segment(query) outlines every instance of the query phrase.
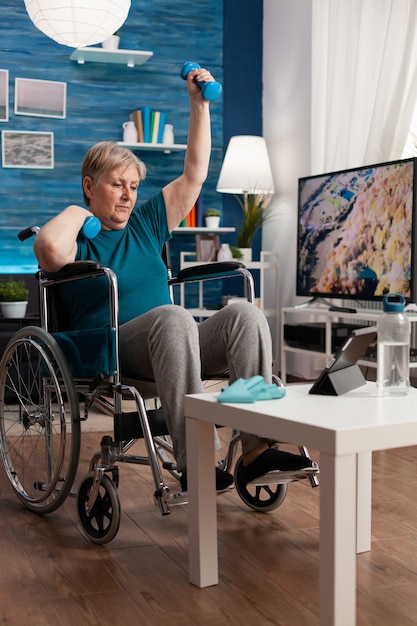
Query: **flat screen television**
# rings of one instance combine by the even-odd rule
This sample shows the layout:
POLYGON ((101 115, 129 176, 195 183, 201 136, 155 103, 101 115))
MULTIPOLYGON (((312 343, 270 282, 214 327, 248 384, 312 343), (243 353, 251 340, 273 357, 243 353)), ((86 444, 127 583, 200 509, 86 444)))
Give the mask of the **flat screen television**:
POLYGON ((416 238, 417 216, 416 196, 417 178, 417 158, 406 159, 299 178, 298 190, 297 295, 317 299, 335 298, 371 301, 381 301, 385 293, 392 292, 401 293, 408 302, 414 302, 417 295, 416 238))

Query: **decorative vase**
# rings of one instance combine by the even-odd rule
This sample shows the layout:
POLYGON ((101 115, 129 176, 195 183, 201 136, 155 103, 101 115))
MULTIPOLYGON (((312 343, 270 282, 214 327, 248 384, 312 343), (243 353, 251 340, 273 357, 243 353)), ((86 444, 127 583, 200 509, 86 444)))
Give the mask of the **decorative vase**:
POLYGON ((119 47, 120 40, 120 36, 116 35, 111 35, 108 39, 102 42, 101 45, 103 49, 112 50, 117 50, 119 47))
POLYGON ((2 314, 4 318, 15 319, 25 318, 28 301, 17 301, 15 302, 0 302, 1 306, 2 314))
POLYGON ((171 124, 165 124, 164 127, 163 135, 162 139, 162 143, 168 145, 173 145, 174 143, 174 134, 173 125, 171 124))
POLYGON ((218 228, 220 223, 220 216, 207 216, 206 218, 205 216, 205 221, 206 227, 211 228, 218 228))
POLYGON ((134 121, 126 121, 122 123, 123 133, 123 142, 132 144, 137 143, 138 139, 138 135, 136 126, 134 121))
POLYGON ((232 253, 231 251, 228 243, 222 243, 219 251, 217 255, 217 261, 232 261, 233 259, 232 253))
POLYGON ((252 248, 239 248, 239 249, 242 254, 242 258, 240 259, 239 260, 244 263, 250 263, 252 260, 252 248))

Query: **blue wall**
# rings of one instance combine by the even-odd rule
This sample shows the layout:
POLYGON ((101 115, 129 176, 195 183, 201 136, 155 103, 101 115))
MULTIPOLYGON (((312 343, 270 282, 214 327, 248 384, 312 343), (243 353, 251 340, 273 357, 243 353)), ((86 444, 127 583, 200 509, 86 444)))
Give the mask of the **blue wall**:
MULTIPOLYGON (((9 69, 9 122, 0 124, 0 130, 27 130, 52 131, 55 135, 55 170, 0 169, 0 272, 9 271, 2 268, 9 245, 13 246, 13 262, 22 265, 33 260, 32 243, 18 244, 15 233, 29 224, 41 224, 69 203, 82 202, 80 179, 81 160, 90 145, 103 139, 122 140, 122 125, 131 111, 146 104, 165 111, 169 122, 174 124, 176 143, 186 143, 188 100, 184 83, 179 77, 179 70, 185 60, 195 60, 209 68, 224 87, 223 97, 211 105, 212 116, 213 148, 209 177, 202 192, 205 206, 224 206, 223 224, 237 226, 241 218, 241 210, 233 198, 215 191, 223 153, 230 136, 237 134, 262 134, 262 38, 263 4, 261 0, 200 0, 197 4, 179 0, 173 3, 168 0, 134 0, 127 20, 121 31, 121 48, 151 50, 155 55, 141 67, 130 68, 120 65, 87 64, 80 66, 68 60, 72 49, 57 44, 38 31, 27 16, 23 2, 16 4, 15 0, 0 0, 0 69, 9 69), (67 81, 67 118, 63 120, 13 115, 15 77, 67 81)), ((184 153, 167 155, 144 152, 141 156, 148 166, 149 174, 141 189, 143 200, 181 172, 184 153)), ((188 249, 191 237, 176 237, 177 248, 188 249)), ((255 255, 261 244, 259 236, 255 243, 255 255)), ((236 243, 233 234, 228 240, 236 243)))
MULTIPOLYGON (((83 156, 90 145, 102 140, 122 140, 122 124, 132 111, 146 104, 167 113, 167 122, 174 124, 176 143, 186 143, 188 115, 188 98, 185 84, 178 75, 184 61, 194 60, 208 67, 219 81, 223 83, 223 0, 201 0, 197 3, 190 3, 186 0, 152 0, 134 0, 126 22, 120 30, 122 48, 154 51, 153 57, 142 66, 131 68, 126 66, 91 63, 80 65, 69 60, 72 49, 57 44, 35 28, 26 13, 23 2, 2 0, 0 8, 0 69, 9 69, 9 122, 0 123, 0 130, 23 130, 50 131, 54 132, 55 166, 53 170, 18 169, 0 168, 0 272, 8 271, 3 267, 9 246, 13 246, 12 262, 20 265, 32 260, 32 241, 22 245, 15 241, 18 230, 32 224, 42 224, 70 203, 82 203, 80 167, 83 156), (67 83, 67 119, 22 116, 14 114, 14 81, 16 77, 62 81, 67 83)), ((140 155, 147 164, 149 173, 140 191, 140 199, 144 200, 181 172, 184 152, 170 154, 144 152, 140 155)), ((222 122, 223 112, 221 98, 212 105, 213 150, 209 178, 203 190, 203 202, 205 206, 220 205, 215 188, 222 157, 223 133, 222 122)))
MULTIPOLYGON (((263 2, 259 0, 247 0, 243 3, 239 0, 224 0, 224 10, 223 33, 224 42, 223 53, 224 90, 223 105, 223 140, 225 150, 231 136, 243 134, 256 135, 262 135, 262 96, 263 92, 262 79, 263 44, 263 2)), ((241 221, 241 209, 234 197, 223 193, 223 211, 230 225, 237 227, 241 221)), ((261 234, 259 233, 254 240, 253 251, 254 259, 258 259, 261 245, 261 234)), ((236 240, 230 237, 232 243, 236 240)))

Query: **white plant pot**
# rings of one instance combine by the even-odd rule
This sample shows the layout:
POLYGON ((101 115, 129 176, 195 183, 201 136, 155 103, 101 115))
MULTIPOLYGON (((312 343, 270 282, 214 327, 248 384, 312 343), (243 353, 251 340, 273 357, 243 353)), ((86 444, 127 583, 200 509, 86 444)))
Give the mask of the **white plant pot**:
POLYGON ((252 260, 252 248, 239 248, 239 249, 243 256, 239 260, 244 263, 250 263, 252 260))
POLYGON ((4 318, 16 319, 25 318, 28 301, 18 301, 16 302, 0 302, 1 306, 2 314, 4 318))
POLYGON ((218 216, 207 216, 206 218, 205 216, 205 221, 206 227, 211 228, 218 228, 220 223, 220 217, 218 216))
POLYGON ((111 35, 108 39, 102 42, 101 45, 103 49, 112 50, 117 50, 119 47, 120 40, 120 36, 116 35, 111 35))

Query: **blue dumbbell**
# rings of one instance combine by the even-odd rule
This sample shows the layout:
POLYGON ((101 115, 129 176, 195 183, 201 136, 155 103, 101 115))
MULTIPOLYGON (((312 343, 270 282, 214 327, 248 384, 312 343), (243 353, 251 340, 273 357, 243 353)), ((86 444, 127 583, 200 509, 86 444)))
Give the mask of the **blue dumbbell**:
MULTIPOLYGON (((217 99, 221 95, 222 91, 222 85, 219 83, 214 81, 204 82, 200 82, 195 79, 196 84, 198 85, 201 90, 202 96, 205 100, 209 100, 211 101, 217 99)), ((194 62, 186 62, 183 66, 180 73, 181 77, 186 80, 188 73, 196 69, 200 69, 200 65, 194 62)))
POLYGON ((97 217, 93 216, 88 216, 85 220, 80 232, 85 238, 89 239, 93 239, 100 232, 101 228, 101 222, 97 217))

